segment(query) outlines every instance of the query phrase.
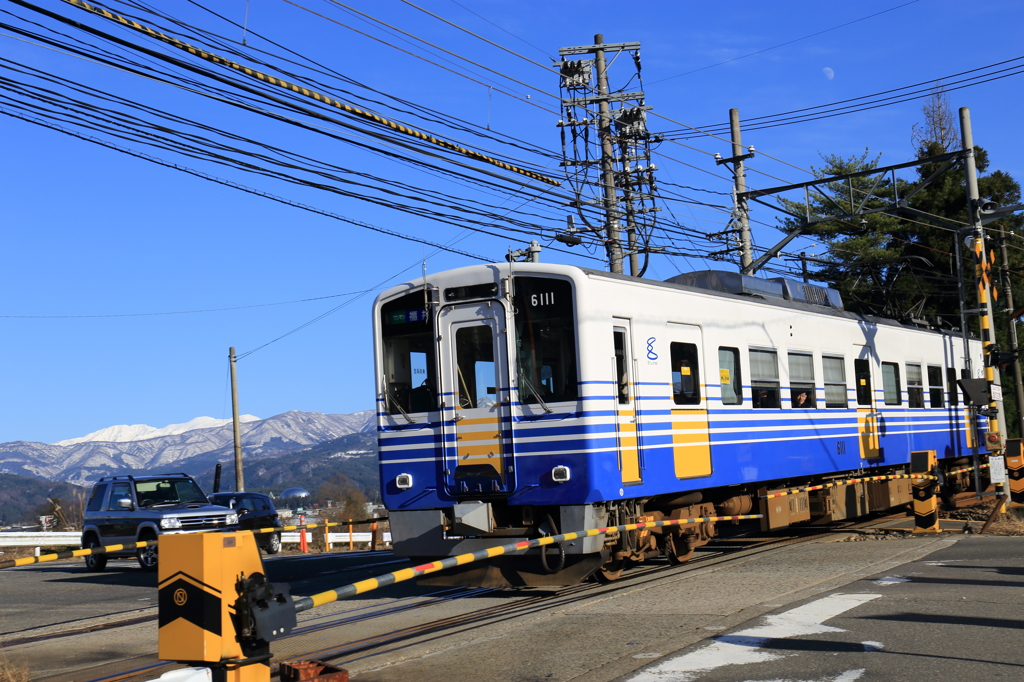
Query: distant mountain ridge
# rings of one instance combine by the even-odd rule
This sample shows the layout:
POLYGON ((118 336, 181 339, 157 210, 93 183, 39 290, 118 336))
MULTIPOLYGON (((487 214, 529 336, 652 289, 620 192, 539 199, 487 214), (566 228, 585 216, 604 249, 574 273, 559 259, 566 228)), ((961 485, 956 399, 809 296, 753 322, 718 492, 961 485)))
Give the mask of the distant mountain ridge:
MULTIPOLYGON (((168 435, 175 435, 194 430, 210 428, 214 428, 232 423, 232 419, 218 419, 202 416, 181 424, 172 424, 162 428, 152 427, 144 424, 111 426, 91 433, 81 437, 59 441, 52 444, 63 446, 92 441, 123 442, 148 439, 168 435)), ((246 423, 260 420, 260 418, 252 415, 241 415, 239 419, 241 423, 246 423)))
MULTIPOLYGON (((200 472, 220 461, 230 459, 233 451, 233 428, 229 422, 221 425, 135 440, 113 441, 72 439, 72 444, 50 444, 20 441, 0 444, 0 472, 86 485, 102 476, 143 471, 157 473, 172 471, 200 472)), ((369 411, 340 415, 291 411, 268 418, 241 424, 242 447, 246 459, 301 450, 354 433, 374 430, 374 413, 369 411)))

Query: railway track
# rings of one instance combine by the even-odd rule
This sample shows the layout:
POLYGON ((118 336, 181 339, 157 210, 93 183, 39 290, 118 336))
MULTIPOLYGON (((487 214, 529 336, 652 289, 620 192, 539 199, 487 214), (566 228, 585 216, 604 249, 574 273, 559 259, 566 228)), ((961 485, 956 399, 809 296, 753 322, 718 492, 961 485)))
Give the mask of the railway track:
MULTIPOLYGON (((901 513, 818 527, 790 528, 774 533, 747 531, 716 538, 696 551, 690 561, 676 567, 660 560, 638 565, 610 584, 592 582, 559 588, 536 588, 519 591, 499 588, 439 588, 429 591, 409 585, 391 587, 389 593, 399 592, 398 596, 354 599, 336 603, 326 611, 300 621, 300 626, 288 637, 274 642, 274 671, 281 660, 313 658, 343 667, 347 662, 384 653, 394 655, 406 647, 481 628, 498 621, 534 615, 567 607, 598 595, 603 596, 643 586, 646 582, 679 576, 725 562, 745 559, 792 544, 821 540, 839 533, 855 531, 906 517, 901 513)), ((94 676, 85 670, 75 674, 75 679, 85 682, 138 682, 155 678, 179 665, 158 660, 154 657, 122 662, 118 671, 112 663, 94 671, 94 676)), ((103 629, 113 630, 157 619, 156 614, 19 640, 35 642, 103 629)), ((333 584, 343 583, 346 573, 366 572, 367 565, 330 574, 333 584)), ((69 679, 67 674, 42 679, 46 682, 69 679)), ((327 577, 318 576, 315 582, 323 582, 327 577)))

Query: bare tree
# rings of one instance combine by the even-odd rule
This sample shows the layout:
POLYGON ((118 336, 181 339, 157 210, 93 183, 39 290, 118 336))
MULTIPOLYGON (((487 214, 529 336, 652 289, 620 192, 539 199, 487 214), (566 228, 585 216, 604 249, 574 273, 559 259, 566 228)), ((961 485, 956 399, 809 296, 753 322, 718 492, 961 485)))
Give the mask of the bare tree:
POLYGON ((924 123, 912 125, 912 143, 916 149, 928 155, 935 155, 959 149, 960 145, 960 138, 958 128, 950 107, 944 88, 939 84, 922 106, 922 112, 924 116, 924 123))

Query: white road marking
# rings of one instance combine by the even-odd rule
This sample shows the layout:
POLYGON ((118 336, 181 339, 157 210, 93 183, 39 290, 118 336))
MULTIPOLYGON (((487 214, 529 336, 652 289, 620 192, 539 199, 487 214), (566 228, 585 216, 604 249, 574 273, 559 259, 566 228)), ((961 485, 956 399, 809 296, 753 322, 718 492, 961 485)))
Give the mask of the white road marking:
MULTIPOLYGON (((842 632, 842 629, 824 625, 825 621, 871 600, 878 598, 881 594, 845 594, 837 593, 780 614, 766 616, 764 625, 717 637, 713 643, 702 648, 651 667, 630 678, 630 682, 686 682, 695 679, 696 674, 727 665, 761 663, 783 658, 784 654, 770 653, 759 648, 769 640, 831 632, 842 632)), ((863 671, 846 672, 832 682, 845 682, 858 679, 863 671), (854 673, 856 677, 843 677, 854 673)))
POLYGON ((899 583, 910 582, 911 579, 900 576, 889 576, 872 582, 878 585, 885 586, 899 583))
POLYGON ((807 681, 788 679, 764 680, 755 681, 751 680, 745 682, 853 682, 859 679, 865 671, 865 669, 856 669, 854 670, 846 671, 834 677, 827 677, 817 681, 807 681))
POLYGON ((879 642, 870 641, 860 642, 864 647, 865 652, 878 651, 882 650, 885 646, 879 642))

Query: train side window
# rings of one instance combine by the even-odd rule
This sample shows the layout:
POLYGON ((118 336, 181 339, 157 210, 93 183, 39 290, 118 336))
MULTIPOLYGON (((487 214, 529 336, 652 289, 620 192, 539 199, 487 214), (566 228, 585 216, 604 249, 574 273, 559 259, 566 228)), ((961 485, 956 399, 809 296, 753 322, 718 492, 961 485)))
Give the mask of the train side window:
POLYGON ((792 352, 788 354, 790 377, 791 407, 797 409, 808 409, 816 407, 815 379, 814 375, 813 358, 811 354, 792 352))
POLYGON ((912 408, 920 408, 924 407, 922 374, 921 364, 906 364, 907 376, 908 398, 908 405, 912 408))
POLYGON ((899 365, 891 362, 881 362, 883 386, 884 401, 886 405, 898 405, 902 404, 899 365))
POLYGON ((741 375, 738 348, 720 347, 719 352, 720 380, 721 400, 723 404, 742 404, 743 400, 741 375))
POLYGON ((780 408, 780 389, 777 352, 768 350, 749 349, 750 358, 753 408, 780 408))
POLYGON ((957 374, 955 368, 946 368, 947 389, 949 397, 949 402, 950 406, 957 406, 959 403, 959 397, 957 381, 957 374))
POLYGON ((696 345, 688 343, 678 343, 672 342, 670 346, 674 403, 678 405, 696 405, 701 402, 700 383, 697 349, 696 345))
POLYGON ((932 408, 940 408, 944 407, 944 394, 942 368, 935 366, 928 366, 927 370, 929 389, 929 406, 932 408))
POLYGON ((617 390, 617 399, 619 404, 628 404, 630 400, 629 379, 628 364, 626 356, 626 329, 617 327, 614 330, 614 346, 616 370, 617 390))
POLYGON ((826 408, 848 408, 847 389, 844 358, 840 356, 823 356, 823 377, 825 388, 825 394, 826 408))
POLYGON ((854 363, 857 403, 860 405, 873 406, 873 397, 871 385, 871 380, 869 360, 865 359, 855 359, 854 363))

